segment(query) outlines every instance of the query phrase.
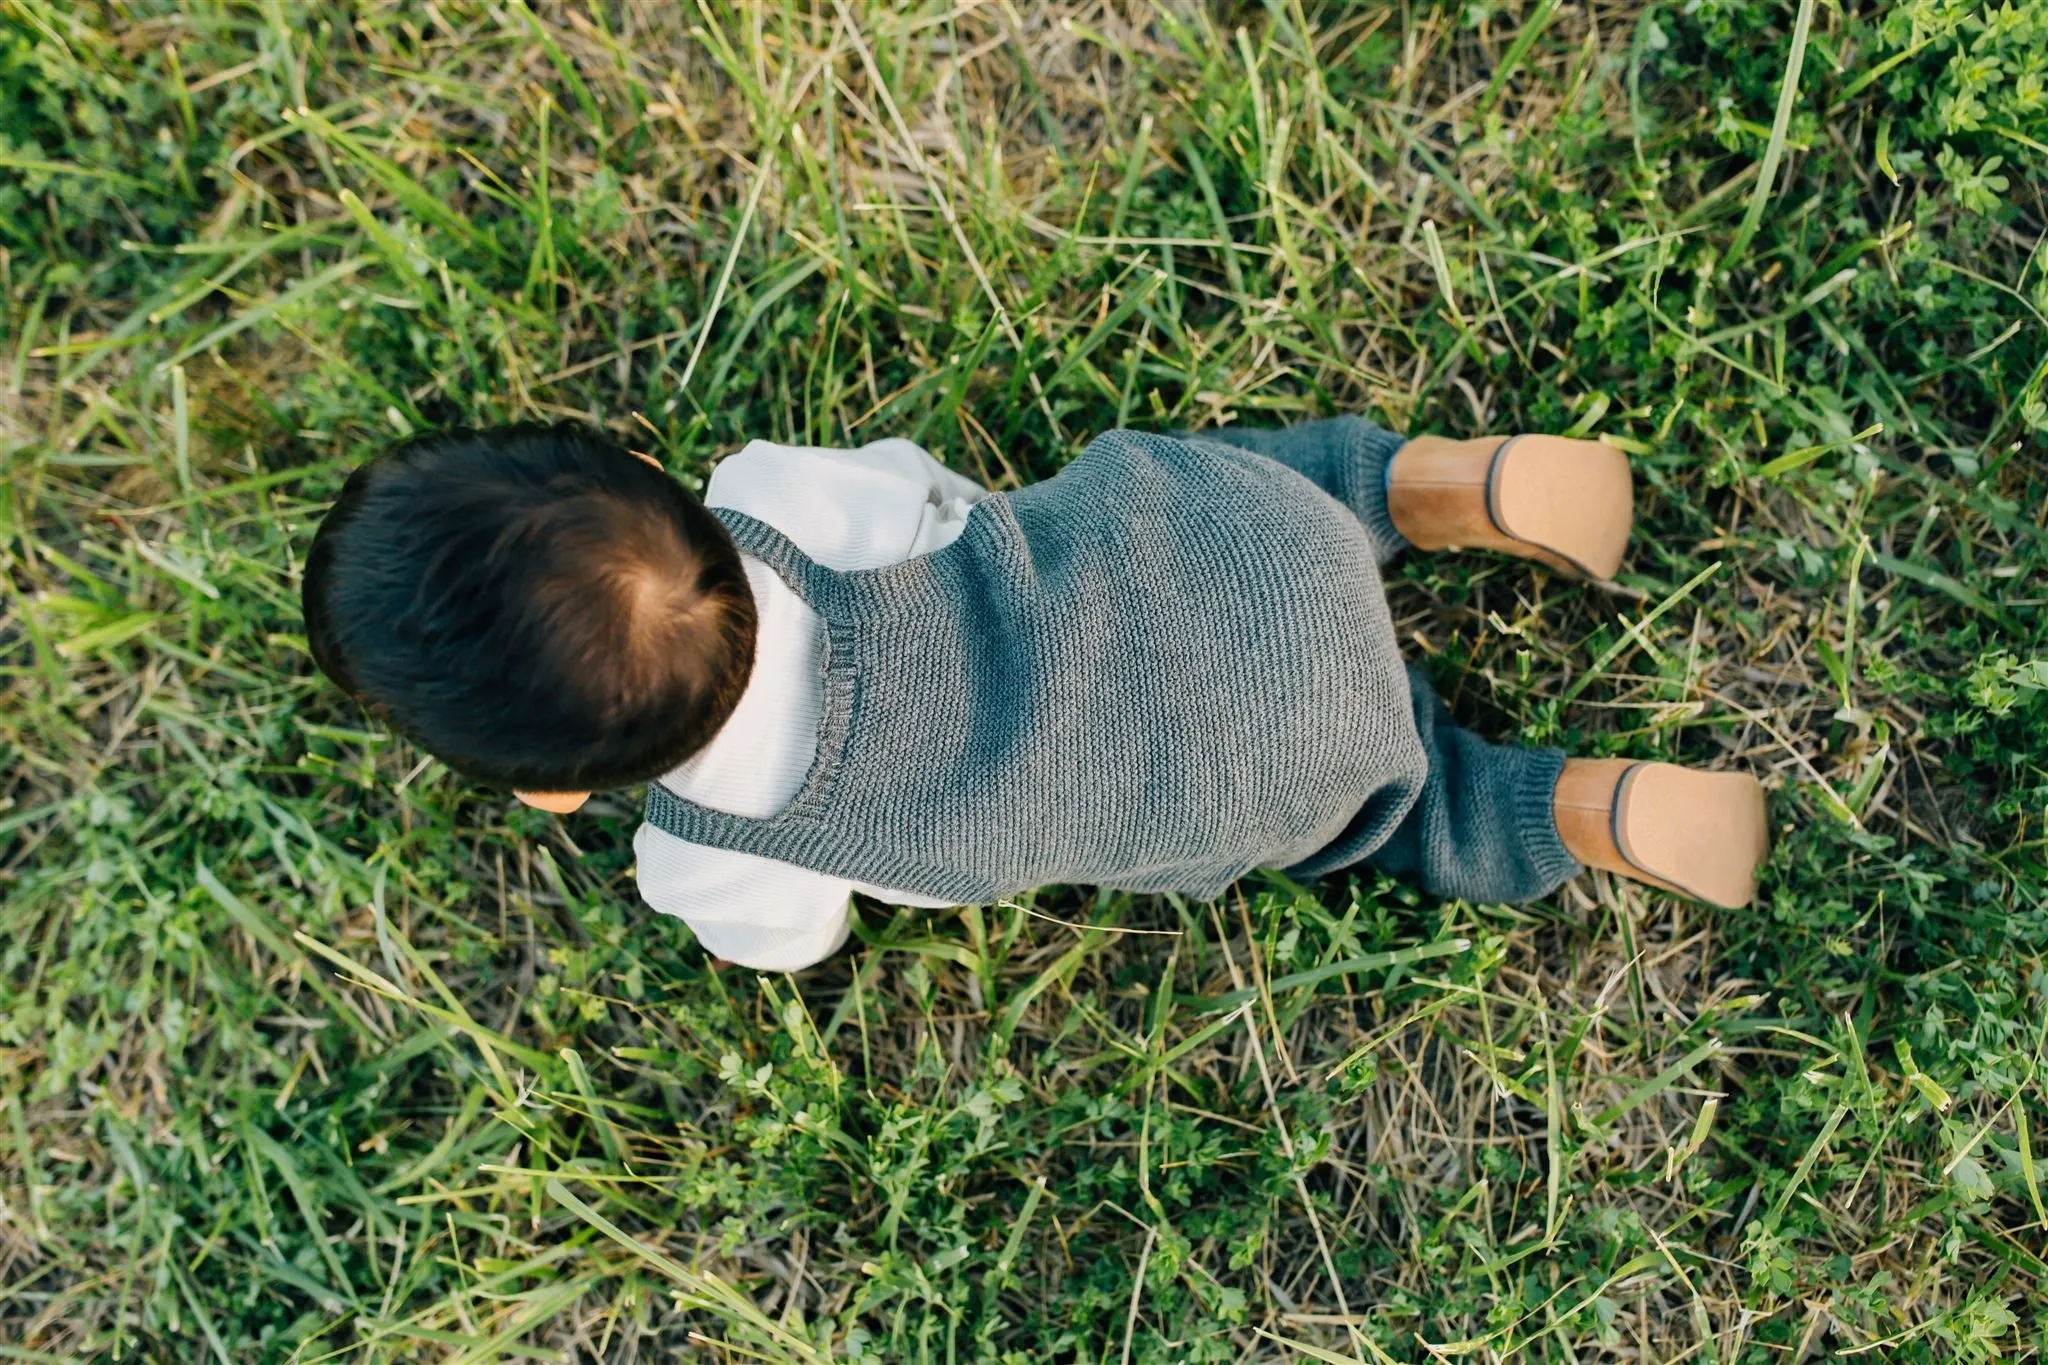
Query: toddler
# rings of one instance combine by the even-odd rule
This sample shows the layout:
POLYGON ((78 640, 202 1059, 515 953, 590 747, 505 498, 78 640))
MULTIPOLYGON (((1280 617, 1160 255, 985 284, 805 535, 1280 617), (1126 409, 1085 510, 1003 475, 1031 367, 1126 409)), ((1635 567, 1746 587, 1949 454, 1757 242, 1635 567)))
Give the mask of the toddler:
POLYGON ((712 954, 761 970, 798 970, 833 954, 846 938, 851 892, 913 907, 982 904, 1057 881, 1210 899, 1257 866, 1309 877, 1370 864, 1442 895, 1503 903, 1541 897, 1588 865, 1731 908, 1748 902, 1766 842, 1762 791, 1751 776, 1492 744, 1453 724, 1426 680, 1400 662, 1379 567, 1404 549, 1488 548, 1596 580, 1615 572, 1632 524, 1627 458, 1608 444, 1546 436, 1408 440, 1348 416, 1272 431, 1226 428, 1183 437, 1110 431, 1050 480, 994 495, 902 439, 837 451, 754 442, 716 467, 701 503, 657 466, 588 427, 529 425, 419 437, 355 470, 314 540, 303 583, 308 643, 327 675, 458 772, 565 815, 593 790, 650 782, 636 847, 640 892, 655 909, 684 918, 712 954))

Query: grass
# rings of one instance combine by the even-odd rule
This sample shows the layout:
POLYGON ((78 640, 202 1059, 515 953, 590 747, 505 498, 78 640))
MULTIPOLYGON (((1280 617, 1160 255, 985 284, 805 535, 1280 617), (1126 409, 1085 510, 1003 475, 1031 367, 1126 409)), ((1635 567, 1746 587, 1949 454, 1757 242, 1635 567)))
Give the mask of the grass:
POLYGON ((2044 69, 2048 4, 1475 1, 1461 6, 848 3, 0 2, 0 1320, 0 1360, 1173 1361, 2035 1359, 2048 1339, 2043 821, 2048 819, 2044 69), (1411 559, 1393 588, 1401 637, 1473 723, 1534 742, 1752 768, 1769 780, 1779 843, 1758 905, 1725 913, 1594 877, 1527 908, 1433 902, 1374 878, 1304 888, 1257 878, 1214 906, 1052 888, 1023 902, 937 915, 866 906, 854 949, 799 978, 722 971, 632 894, 630 792, 560 822, 469 787, 373 725, 313 674, 299 630, 296 571, 322 507, 354 461, 408 430, 536 415, 600 420, 691 480, 748 437, 833 444, 903 434, 1001 487, 1050 474, 1099 428, 1273 421, 1343 410, 1415 430, 1601 432, 1636 453, 1645 516, 1627 573, 1606 593, 1491 558, 1411 559))

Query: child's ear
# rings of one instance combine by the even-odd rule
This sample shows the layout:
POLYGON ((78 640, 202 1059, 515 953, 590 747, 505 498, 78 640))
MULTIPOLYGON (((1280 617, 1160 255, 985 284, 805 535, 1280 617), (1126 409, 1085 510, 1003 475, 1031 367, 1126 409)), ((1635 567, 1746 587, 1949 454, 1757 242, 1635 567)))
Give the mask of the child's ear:
POLYGON ((589 798, 591 793, 587 791, 561 792, 543 792, 515 791, 514 795, 521 802, 533 808, 560 815, 575 813, 589 798))

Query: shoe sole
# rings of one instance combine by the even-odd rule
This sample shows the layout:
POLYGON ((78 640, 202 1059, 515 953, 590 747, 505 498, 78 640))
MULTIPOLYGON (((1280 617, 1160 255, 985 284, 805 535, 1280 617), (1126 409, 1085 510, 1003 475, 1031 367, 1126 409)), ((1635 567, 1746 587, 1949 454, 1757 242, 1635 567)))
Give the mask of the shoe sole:
POLYGON ((1487 516, 1499 533, 1538 552, 1536 557, 1556 568, 1596 580, 1610 579, 1619 568, 1633 525, 1633 489, 1627 454, 1603 442, 1541 435, 1510 436, 1494 453, 1488 471, 1485 491, 1487 516))
POLYGON ((1753 899, 1757 886, 1756 870, 1768 852, 1767 814, 1761 785, 1747 774, 1702 772, 1661 763, 1637 763, 1622 774, 1614 792, 1610 833, 1619 856, 1648 883, 1725 908, 1742 908, 1753 899))

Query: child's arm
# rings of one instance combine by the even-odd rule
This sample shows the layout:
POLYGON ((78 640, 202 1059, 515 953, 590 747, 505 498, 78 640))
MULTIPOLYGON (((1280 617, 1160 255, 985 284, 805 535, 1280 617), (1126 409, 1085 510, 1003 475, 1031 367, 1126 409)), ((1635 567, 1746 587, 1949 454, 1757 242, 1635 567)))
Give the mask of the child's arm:
POLYGON ((941 547, 959 532, 974 504, 990 496, 987 489, 947 468, 912 442, 892 438, 853 450, 782 446, 757 440, 720 463, 711 476, 705 499, 709 505, 748 513, 783 532, 812 560, 838 571, 864 570, 894 564, 941 547))
POLYGON ((825 960, 844 944, 850 925, 851 882, 754 855, 688 843, 644 824, 635 839, 640 893, 653 909, 685 920, 710 954, 758 971, 799 971, 825 960))
POLYGON ((958 500, 973 503, 989 496, 991 491, 975 481, 948 468, 920 446, 900 437, 873 442, 857 449, 829 452, 830 457, 904 479, 924 487, 939 502, 958 500))

